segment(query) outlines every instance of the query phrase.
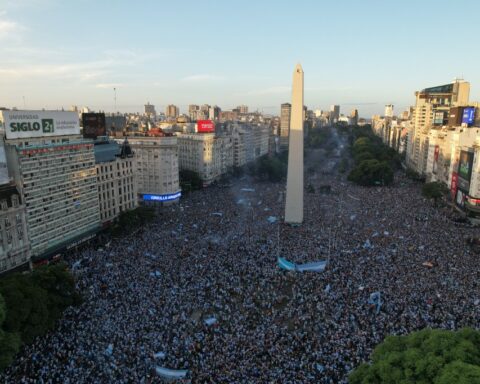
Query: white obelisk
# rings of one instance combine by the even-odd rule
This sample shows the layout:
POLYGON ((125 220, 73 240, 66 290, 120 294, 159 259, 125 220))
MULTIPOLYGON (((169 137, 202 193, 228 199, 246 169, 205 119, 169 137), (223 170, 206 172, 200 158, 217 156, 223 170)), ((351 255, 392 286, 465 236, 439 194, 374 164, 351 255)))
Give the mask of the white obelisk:
POLYGON ((300 64, 297 64, 293 74, 291 115, 289 139, 288 169, 285 214, 285 222, 292 224, 301 224, 303 221, 303 202, 304 182, 303 159, 303 139, 304 141, 303 126, 304 86, 304 73, 300 64))

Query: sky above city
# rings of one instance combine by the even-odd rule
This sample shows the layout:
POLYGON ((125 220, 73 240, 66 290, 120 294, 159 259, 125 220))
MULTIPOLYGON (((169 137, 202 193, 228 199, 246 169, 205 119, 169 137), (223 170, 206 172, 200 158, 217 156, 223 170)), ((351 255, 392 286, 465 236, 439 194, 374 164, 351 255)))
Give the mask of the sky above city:
POLYGON ((363 118, 383 113, 385 103, 394 103, 396 113, 415 103, 414 92, 426 87, 448 83, 455 78, 463 78, 471 83, 471 100, 480 100, 480 50, 475 48, 479 34, 478 19, 480 2, 464 0, 371 0, 303 1, 269 0, 236 2, 219 0, 190 1, 52 0, 0 0, 0 106, 33 109, 68 109, 72 105, 87 106, 94 110, 114 111, 115 87, 117 111, 126 112, 141 112, 148 101, 163 113, 167 104, 177 104, 184 113, 190 104, 218 104, 224 111, 245 103, 250 110, 279 115, 281 103, 290 101, 292 73, 297 61, 302 64, 305 74, 305 102, 309 109, 328 109, 333 104, 341 104, 341 114, 357 108, 363 118))

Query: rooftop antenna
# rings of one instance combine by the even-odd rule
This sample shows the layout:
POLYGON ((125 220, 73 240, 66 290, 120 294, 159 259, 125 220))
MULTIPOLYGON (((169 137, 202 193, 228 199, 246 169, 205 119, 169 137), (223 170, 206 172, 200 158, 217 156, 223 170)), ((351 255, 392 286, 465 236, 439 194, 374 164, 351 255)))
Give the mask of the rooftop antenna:
POLYGON ((116 114, 117 108, 117 102, 116 91, 116 87, 113 88, 114 92, 114 114, 116 114))

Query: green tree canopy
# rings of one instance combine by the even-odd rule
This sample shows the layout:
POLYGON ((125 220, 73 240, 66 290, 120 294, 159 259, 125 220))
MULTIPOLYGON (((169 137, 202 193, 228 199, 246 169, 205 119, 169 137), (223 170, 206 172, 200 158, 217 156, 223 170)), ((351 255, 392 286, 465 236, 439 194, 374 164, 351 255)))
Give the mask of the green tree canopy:
POLYGON ((315 148, 319 148, 328 141, 329 136, 329 132, 327 130, 323 130, 319 129, 319 130, 311 130, 306 140, 306 146, 308 147, 315 148))
POLYGON ((44 289, 33 284, 32 279, 27 275, 15 274, 0 281, 0 292, 5 299, 7 307, 7 314, 3 327, 7 332, 20 333, 23 342, 31 342, 35 336, 40 335, 46 331, 49 323, 48 298, 47 293, 44 289))
POLYGON ((286 176, 287 170, 287 164, 282 156, 270 156, 266 155, 261 157, 254 163, 249 164, 249 170, 250 174, 261 180, 267 180, 275 182, 280 181, 286 176))
POLYGON ((433 199, 435 203, 436 203, 438 199, 442 197, 445 191, 445 188, 443 184, 438 182, 427 182, 429 183, 425 183, 422 187, 422 195, 427 198, 429 199, 433 199))
POLYGON ((124 211, 120 214, 116 223, 110 228, 110 232, 113 236, 118 237, 122 235, 126 232, 129 232, 136 229, 145 223, 152 221, 155 217, 155 209, 152 207, 144 206, 140 206, 133 210, 124 211))
POLYGON ((182 188, 182 190, 188 191, 189 190, 198 190, 203 188, 203 182, 200 176, 197 172, 189 170, 180 170, 179 175, 180 180, 180 184, 182 188))
POLYGON ((465 328, 456 332, 451 331, 427 329, 412 333, 406 336, 389 336, 379 345, 375 349, 372 355, 372 363, 359 365, 350 375, 349 380, 351 384, 405 384, 409 383, 424 384, 471 384, 480 383, 480 332, 469 328, 465 328))
POLYGON ((360 163, 365 160, 369 160, 374 159, 374 155, 370 152, 366 150, 366 151, 356 153, 354 157, 356 162, 359 163, 360 163))
POLYGON ((381 162, 374 159, 364 160, 354 167, 348 176, 348 180, 352 181, 360 185, 366 186, 383 185, 390 185, 393 181, 393 171, 387 162, 381 162))
MULTIPOLYGON (((19 350, 20 346, 20 336, 16 333, 12 333, 6 332, 0 329, 0 370, 2 370, 12 363, 14 357, 19 350)), ((3 325, 6 318, 6 306, 4 298, 0 294, 0 326, 3 325)))
POLYGON ((75 290, 75 283, 73 277, 68 271, 65 264, 61 263, 48 266, 35 271, 32 274, 32 280, 35 285, 45 290, 48 294, 48 298, 47 305, 49 312, 48 326, 53 327, 54 323, 61 315, 64 310, 69 306, 77 304, 81 301, 80 297, 75 290))
POLYGON ((27 274, 15 273, 0 280, 0 371, 8 366, 20 348, 22 342, 29 343, 37 336, 43 335, 46 331, 54 326, 56 320, 61 317, 63 310, 71 305, 78 304, 81 298, 75 291, 75 285, 73 277, 63 263, 46 266, 27 274))

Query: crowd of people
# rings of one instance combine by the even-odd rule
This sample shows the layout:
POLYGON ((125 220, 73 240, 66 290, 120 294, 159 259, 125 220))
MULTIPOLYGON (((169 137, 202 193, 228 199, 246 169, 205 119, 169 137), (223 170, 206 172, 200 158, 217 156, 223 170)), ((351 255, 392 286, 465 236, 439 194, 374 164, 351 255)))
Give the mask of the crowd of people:
POLYGON ((453 329, 469 326, 480 328, 480 280, 478 257, 466 243, 465 238, 478 236, 478 230, 456 220, 451 208, 438 208, 421 196, 420 185, 398 174, 393 187, 364 188, 350 184, 339 175, 317 172, 307 177, 317 193, 305 193, 305 221, 299 228, 282 224, 285 183, 260 183, 242 178, 228 188, 211 187, 184 197, 179 204, 161 208, 155 221, 120 239, 113 240, 100 248, 91 246, 67 257, 84 298, 82 305, 68 309, 55 330, 24 348, 14 363, 1 377, 4 382, 27 383, 155 383, 164 380, 155 371, 156 367, 189 371, 184 381, 198 383, 348 383, 348 373, 362 362, 368 361, 373 348, 389 334, 404 334, 427 327, 453 329), (298 263, 329 260, 324 272, 281 271, 276 262, 279 255, 298 263), (368 300, 373 292, 379 292, 382 304, 378 311, 368 300))

